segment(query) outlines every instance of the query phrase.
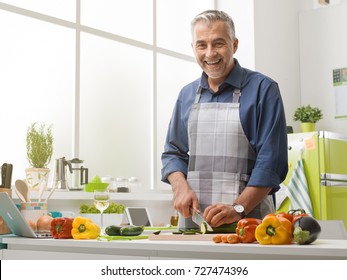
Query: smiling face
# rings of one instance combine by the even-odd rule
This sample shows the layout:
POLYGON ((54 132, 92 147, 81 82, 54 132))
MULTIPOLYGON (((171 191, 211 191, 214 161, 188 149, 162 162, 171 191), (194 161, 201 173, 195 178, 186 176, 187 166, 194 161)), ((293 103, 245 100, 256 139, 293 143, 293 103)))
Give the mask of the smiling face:
POLYGON ((208 81, 211 88, 216 91, 221 83, 224 81, 234 66, 233 55, 237 51, 238 42, 237 38, 231 39, 227 23, 220 21, 210 22, 209 24, 203 21, 198 21, 193 28, 193 41, 192 46, 197 62, 203 70, 208 76, 208 81))

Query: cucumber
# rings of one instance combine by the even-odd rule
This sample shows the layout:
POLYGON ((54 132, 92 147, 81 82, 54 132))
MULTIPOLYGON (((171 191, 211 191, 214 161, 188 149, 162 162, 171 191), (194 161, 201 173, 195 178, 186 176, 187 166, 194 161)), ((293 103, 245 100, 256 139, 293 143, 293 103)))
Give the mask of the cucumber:
POLYGON ((131 226, 122 227, 120 230, 120 235, 123 236, 136 236, 141 234, 144 230, 144 226, 139 226, 129 225, 131 226))
POLYGON ((200 230, 202 234, 207 234, 224 233, 234 233, 236 232, 237 222, 236 222, 229 224, 224 224, 218 227, 212 227, 213 231, 209 231, 208 232, 206 223, 202 222, 200 225, 200 230))
POLYGON ((105 233, 110 236, 119 236, 121 235, 120 231, 122 227, 114 225, 110 225, 105 228, 105 233))

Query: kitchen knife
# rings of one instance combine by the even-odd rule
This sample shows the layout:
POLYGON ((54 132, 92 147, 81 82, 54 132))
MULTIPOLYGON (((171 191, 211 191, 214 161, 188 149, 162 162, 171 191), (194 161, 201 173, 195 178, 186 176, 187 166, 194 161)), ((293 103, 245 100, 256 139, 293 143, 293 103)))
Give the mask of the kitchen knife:
POLYGON ((4 188, 5 188, 6 175, 7 163, 3 163, 5 164, 2 164, 1 169, 1 187, 4 188))
POLYGON ((5 184, 5 188, 11 188, 12 178, 12 173, 13 165, 11 164, 7 164, 6 172, 5 181, 4 186, 5 184))
POLYGON ((205 223, 207 227, 208 231, 213 231, 212 227, 206 222, 206 221, 195 209, 191 208, 192 212, 192 218, 193 222, 200 226, 202 224, 200 223, 205 223))

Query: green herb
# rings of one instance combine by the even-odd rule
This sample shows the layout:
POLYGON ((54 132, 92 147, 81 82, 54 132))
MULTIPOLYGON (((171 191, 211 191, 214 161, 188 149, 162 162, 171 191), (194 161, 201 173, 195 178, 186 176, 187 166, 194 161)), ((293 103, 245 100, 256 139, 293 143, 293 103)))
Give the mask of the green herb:
POLYGON ((35 168, 45 168, 50 163, 53 150, 53 142, 52 129, 52 125, 48 126, 48 127, 44 124, 38 125, 40 124, 34 123, 28 127, 27 132, 26 138, 27 158, 31 166, 35 168))
POLYGON ((324 117, 321 110, 317 107, 311 107, 309 104, 308 106, 304 106, 297 108, 294 114, 293 119, 294 121, 307 122, 315 123, 324 117))
MULTIPOLYGON (((119 204, 112 202, 109 206, 104 212, 106 214, 123 214, 125 210, 125 206, 121 204, 119 204)), ((99 214, 100 212, 94 205, 82 204, 80 207, 80 213, 83 214, 99 214)))

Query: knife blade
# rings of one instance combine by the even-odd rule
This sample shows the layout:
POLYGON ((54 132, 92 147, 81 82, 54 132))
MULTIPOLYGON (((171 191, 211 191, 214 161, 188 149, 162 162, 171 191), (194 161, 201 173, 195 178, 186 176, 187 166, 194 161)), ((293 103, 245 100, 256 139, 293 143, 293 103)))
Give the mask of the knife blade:
POLYGON ((200 226, 202 224, 200 223, 205 223, 207 227, 207 228, 209 231, 213 231, 212 227, 206 222, 206 221, 195 209, 191 208, 192 212, 192 218, 193 222, 200 226))

